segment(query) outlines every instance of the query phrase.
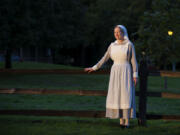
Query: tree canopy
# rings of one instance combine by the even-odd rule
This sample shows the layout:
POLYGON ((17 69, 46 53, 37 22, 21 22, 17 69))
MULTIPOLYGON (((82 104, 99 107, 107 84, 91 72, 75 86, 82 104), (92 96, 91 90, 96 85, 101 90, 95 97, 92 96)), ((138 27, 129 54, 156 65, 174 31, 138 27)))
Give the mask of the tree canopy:
POLYGON ((160 0, 158 1, 153 1, 152 3, 151 10, 149 11, 145 11, 143 15, 142 17, 141 15, 141 22, 139 26, 139 31, 138 31, 140 36, 139 41, 139 50, 144 51, 146 54, 150 59, 155 61, 157 65, 158 64, 160 65, 162 64, 166 65, 169 63, 177 62, 180 58, 180 54, 179 53, 180 49, 179 45, 180 41, 180 25, 179 27, 180 21, 180 4, 178 0, 174 0, 172 3, 170 0, 160 0), (174 35, 168 35, 168 31, 172 31, 174 35))
MULTIPOLYGON (((133 1, 129 0, 71 0, 66 1, 62 0, 0 0, 0 45, 1 49, 5 49, 10 48, 10 49, 27 46, 38 46, 49 47, 64 52, 68 49, 75 49, 72 56, 76 59, 83 57, 93 63, 102 56, 110 43, 114 40, 113 31, 114 26, 118 24, 124 25, 127 27, 130 39, 135 45, 138 57, 141 52, 145 52, 148 58, 154 60, 156 64, 166 63, 179 62, 179 53, 180 49, 179 44, 180 40, 179 36, 180 32, 179 23, 180 25, 180 0, 174 0, 173 2, 170 0, 137 0, 133 1), (89 50, 95 50, 96 54, 92 56, 87 55, 89 50), (166 33, 170 30, 174 32, 171 37, 166 33), (166 61, 161 61, 164 57, 166 61), (79 55, 83 53, 83 56, 79 55)), ((71 55, 65 53, 62 55, 71 55)))

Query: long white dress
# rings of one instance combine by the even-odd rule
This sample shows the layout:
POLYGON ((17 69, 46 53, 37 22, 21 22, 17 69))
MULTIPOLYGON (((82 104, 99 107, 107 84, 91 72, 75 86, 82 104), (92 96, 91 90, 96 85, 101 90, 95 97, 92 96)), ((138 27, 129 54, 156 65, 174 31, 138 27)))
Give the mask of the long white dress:
POLYGON ((121 44, 118 44, 117 41, 113 42, 108 48, 104 56, 93 68, 95 70, 99 69, 105 61, 106 62, 110 57, 114 62, 111 68, 109 84, 107 97, 106 102, 106 117, 113 118, 136 118, 135 94, 135 90, 133 81, 133 77, 138 77, 137 61, 136 60, 134 47, 132 43, 128 40, 124 40, 121 44))

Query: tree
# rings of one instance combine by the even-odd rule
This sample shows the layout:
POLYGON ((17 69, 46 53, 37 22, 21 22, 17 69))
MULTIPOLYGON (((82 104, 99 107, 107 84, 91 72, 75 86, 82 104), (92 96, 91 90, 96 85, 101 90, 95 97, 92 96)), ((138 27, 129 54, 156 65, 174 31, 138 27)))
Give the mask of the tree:
POLYGON ((140 37, 139 40, 139 49, 142 53, 143 50, 149 58, 150 57, 158 66, 164 65, 164 69, 165 68, 167 64, 172 63, 173 67, 177 61, 178 63, 178 61, 180 57, 179 53, 180 49, 179 45, 180 41, 179 35, 180 33, 180 25, 179 27, 180 19, 180 1, 178 0, 174 0, 173 3, 169 0, 158 0, 152 2, 152 6, 150 11, 144 12, 144 14, 141 19, 141 23, 139 27, 139 31, 138 32, 140 37), (172 37, 169 36, 168 33, 169 30, 173 31, 174 33, 172 37))
POLYGON ((1 15, 0 22, 1 23, 0 28, 1 29, 0 34, 0 45, 1 49, 6 49, 6 55, 5 68, 11 68, 11 54, 14 48, 29 46, 43 46, 50 47, 56 50, 60 48, 74 48, 78 46, 81 41, 81 24, 83 9, 81 5, 80 0, 70 0, 66 1, 62 0, 40 0, 36 1, 30 0, 25 1, 23 0, 0 0, 0 11, 1 15))
POLYGON ((139 0, 133 1, 129 0, 123 1, 125 0, 111 0, 113 1, 107 0, 98 0, 94 1, 92 0, 93 2, 89 4, 89 6, 85 15, 85 25, 86 30, 84 30, 84 34, 85 43, 84 43, 87 47, 91 47, 90 46, 96 50, 96 54, 92 56, 88 56, 88 57, 92 57, 92 62, 88 64, 90 65, 94 64, 97 60, 97 56, 99 59, 103 54, 111 42, 114 41, 113 30, 114 26, 119 24, 123 24, 127 27, 130 39, 134 41, 137 38, 137 34, 135 35, 138 29, 139 21, 140 16, 142 15, 145 10, 145 9, 149 8, 149 2, 150 0, 145 1, 143 0, 139 0))

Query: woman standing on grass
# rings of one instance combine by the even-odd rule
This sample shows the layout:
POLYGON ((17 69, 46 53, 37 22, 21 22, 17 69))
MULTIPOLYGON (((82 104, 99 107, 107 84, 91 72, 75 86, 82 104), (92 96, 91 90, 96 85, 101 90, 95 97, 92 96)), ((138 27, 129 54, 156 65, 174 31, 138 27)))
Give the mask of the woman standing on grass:
POLYGON ((114 29, 114 36, 116 40, 112 43, 111 43, 106 52, 99 62, 95 65, 94 66, 89 68, 85 68, 84 70, 89 73, 93 71, 98 70, 110 57, 114 62, 114 63, 111 68, 110 78, 109 83, 108 92, 106 102, 106 117, 111 118, 120 118, 120 123, 121 127, 128 128, 129 126, 129 119, 132 118, 136 118, 135 94, 135 87, 137 83, 138 73, 138 67, 136 59, 135 50, 133 45, 130 40, 129 41, 128 34, 126 28, 122 25, 116 25, 114 29))

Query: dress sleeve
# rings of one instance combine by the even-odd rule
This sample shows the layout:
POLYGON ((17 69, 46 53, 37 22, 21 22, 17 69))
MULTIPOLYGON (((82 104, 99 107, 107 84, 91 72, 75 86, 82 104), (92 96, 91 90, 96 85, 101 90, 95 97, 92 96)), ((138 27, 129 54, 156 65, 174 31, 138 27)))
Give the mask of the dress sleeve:
POLYGON ((110 57, 110 53, 111 45, 110 45, 104 55, 97 64, 92 67, 93 70, 98 70, 110 57))
POLYGON ((138 75, 138 66, 137 62, 136 57, 135 49, 133 44, 131 44, 131 62, 133 70, 133 77, 136 77, 137 79, 138 75))

